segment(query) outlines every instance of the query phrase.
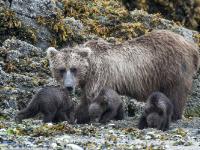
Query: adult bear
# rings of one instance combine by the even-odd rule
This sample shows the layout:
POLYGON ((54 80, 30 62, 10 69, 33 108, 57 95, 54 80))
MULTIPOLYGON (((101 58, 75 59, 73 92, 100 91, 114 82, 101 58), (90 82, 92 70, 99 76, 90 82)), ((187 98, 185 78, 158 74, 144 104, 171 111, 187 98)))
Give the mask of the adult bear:
POLYGON ((108 43, 102 40, 92 40, 73 48, 66 48, 59 51, 52 47, 48 48, 47 53, 50 64, 50 68, 55 79, 70 90, 72 90, 77 86, 81 87, 84 96, 78 108, 78 114, 79 114, 86 118, 80 118, 84 121, 88 120, 87 116, 88 110, 87 108, 91 100, 97 96, 103 87, 110 87, 120 94, 124 94, 135 98, 140 101, 145 101, 150 94, 154 91, 159 91, 164 93, 172 102, 174 106, 173 120, 181 119, 187 96, 191 88, 193 78, 199 67, 199 56, 198 47, 193 43, 186 40, 182 36, 167 30, 155 30, 148 34, 134 39, 121 44, 116 45, 108 43))

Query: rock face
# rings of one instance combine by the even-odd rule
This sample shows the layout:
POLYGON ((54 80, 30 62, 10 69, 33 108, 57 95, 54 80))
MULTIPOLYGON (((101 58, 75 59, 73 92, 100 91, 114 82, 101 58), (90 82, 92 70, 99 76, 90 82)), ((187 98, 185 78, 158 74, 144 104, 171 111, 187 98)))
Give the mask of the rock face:
MULTIPOLYGON (((55 17, 63 8, 63 4, 57 1, 47 0, 36 0, 32 1, 26 0, 15 0, 17 1, 12 1, 11 8, 16 14, 17 18, 19 18, 24 24, 27 28, 31 27, 34 30, 36 30, 37 38, 36 46, 41 48, 45 48, 49 47, 52 43, 51 44, 51 40, 54 36, 52 29, 45 25, 46 24, 48 20, 44 20, 44 23, 40 23, 40 21, 39 20, 43 18, 47 19, 55 17)), ((64 26, 68 26, 68 28, 77 34, 80 34, 80 31, 83 30, 83 26, 81 22, 77 21, 73 18, 60 18, 64 26)))
POLYGON ((48 62, 45 58, 45 53, 41 49, 34 46, 25 42, 15 39, 9 39, 4 42, 2 47, 0 49, 1 56, 0 57, 1 61, 1 65, 0 70, 1 77, 0 84, 1 82, 0 97, 1 101, 0 102, 0 108, 7 108, 11 107, 14 109, 18 108, 21 109, 30 99, 35 91, 40 86, 48 83, 47 81, 49 80, 50 74, 48 70, 48 62))
POLYGON ((150 13, 160 13, 168 19, 178 21, 190 28, 200 31, 200 25, 199 27, 200 21, 200 1, 198 0, 191 0, 187 1, 177 0, 176 1, 170 0, 134 0, 136 1, 130 0, 122 0, 123 4, 125 5, 128 10, 141 9, 148 11, 150 13))
POLYGON ((194 42, 195 40, 197 43, 197 38, 194 37, 194 35, 198 35, 198 32, 196 31, 190 30, 184 27, 180 26, 178 26, 175 22, 164 19, 158 14, 148 14, 147 12, 140 10, 135 10, 131 12, 132 21, 133 20, 137 22, 141 22, 145 28, 150 29, 167 29, 177 33, 183 36, 187 39, 194 42))
MULTIPOLYGON (((55 46, 58 44, 61 45, 70 45, 74 41, 79 42, 79 39, 82 39, 83 24, 78 20, 73 19, 75 18, 68 17, 63 15, 64 12, 62 10, 64 6, 63 2, 48 0, 36 0, 32 1, 26 0, 17 0, 15 1, 11 1, 11 4, 7 1, 0 1, 1 5, 0 8, 0 12, 2 15, 0 18, 2 20, 2 24, 5 24, 5 28, 7 25, 9 30, 11 28, 11 32, 5 31, 11 36, 16 36, 22 38, 23 35, 16 33, 18 29, 19 31, 24 32, 27 37, 27 41, 32 42, 36 46, 44 49, 52 45, 55 46), (26 30, 22 31, 21 30, 26 30)), ((1 26, 0 29, 1 31, 1 26)))
POLYGON ((51 33, 50 32, 46 27, 42 26, 39 25, 36 20, 36 17, 39 16, 45 17, 53 15, 57 8, 58 9, 59 9, 53 1, 49 0, 36 0, 32 1, 26 0, 15 0, 17 1, 12 1, 10 9, 16 13, 16 17, 20 19, 27 28, 31 28, 34 30, 37 37, 36 45, 39 47, 44 48, 50 46, 50 41, 52 37, 51 33))
POLYGON ((191 117, 189 116, 196 117, 200 117, 200 74, 198 74, 194 80, 193 83, 192 93, 191 94, 186 105, 185 112, 185 114, 183 114, 187 117, 191 117))

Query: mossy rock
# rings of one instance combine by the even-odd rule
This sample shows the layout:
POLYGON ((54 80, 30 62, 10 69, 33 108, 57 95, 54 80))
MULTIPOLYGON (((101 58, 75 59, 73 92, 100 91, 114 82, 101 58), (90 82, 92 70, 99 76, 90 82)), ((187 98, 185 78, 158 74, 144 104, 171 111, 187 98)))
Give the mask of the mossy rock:
POLYGON ((16 16, 15 12, 14 12, 5 6, 0 6, 0 47, 5 40, 14 36, 22 40, 27 41, 33 44, 35 43, 37 39, 35 34, 36 34, 34 30, 30 28, 26 28, 23 24, 16 16))
POLYGON ((173 20, 177 22, 179 22, 187 27, 200 31, 200 0, 193 0, 187 1, 179 0, 173 1, 175 0, 134 0, 136 1, 130 0, 122 0, 123 4, 125 5, 128 10, 141 9, 145 10, 150 13, 161 13, 166 19, 173 20))

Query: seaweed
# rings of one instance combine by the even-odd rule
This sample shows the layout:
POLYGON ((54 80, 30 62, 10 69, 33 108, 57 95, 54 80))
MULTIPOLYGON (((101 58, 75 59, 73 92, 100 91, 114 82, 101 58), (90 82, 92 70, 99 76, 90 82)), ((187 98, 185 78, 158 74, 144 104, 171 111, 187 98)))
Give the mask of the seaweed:
POLYGON ((0 45, 2 45, 3 41, 14 36, 22 40, 31 42, 33 44, 37 41, 37 37, 36 32, 35 30, 29 27, 26 27, 16 16, 15 12, 6 7, 1 7, 0 12, 0 45))

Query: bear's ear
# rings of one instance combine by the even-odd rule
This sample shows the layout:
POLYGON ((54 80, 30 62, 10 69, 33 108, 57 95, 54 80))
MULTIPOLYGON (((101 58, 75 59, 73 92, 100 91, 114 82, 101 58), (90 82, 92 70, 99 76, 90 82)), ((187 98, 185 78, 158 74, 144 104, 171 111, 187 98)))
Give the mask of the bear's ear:
POLYGON ((81 48, 77 53, 82 57, 90 57, 90 56, 92 53, 91 49, 88 47, 84 47, 86 48, 81 48))
POLYGON ((48 59, 50 59, 54 57, 59 51, 54 48, 55 47, 49 47, 47 50, 47 55, 48 59))

